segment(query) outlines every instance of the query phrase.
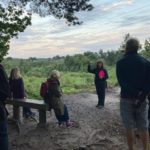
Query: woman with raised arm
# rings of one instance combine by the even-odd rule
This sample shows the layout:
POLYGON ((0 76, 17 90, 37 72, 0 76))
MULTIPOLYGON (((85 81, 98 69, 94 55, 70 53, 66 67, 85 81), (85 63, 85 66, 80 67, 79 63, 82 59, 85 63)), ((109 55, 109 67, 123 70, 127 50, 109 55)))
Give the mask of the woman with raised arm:
POLYGON ((97 94, 98 96, 98 104, 95 106, 98 108, 102 108, 104 107, 105 99, 105 89, 107 84, 106 80, 108 79, 108 74, 106 69, 105 69, 102 61, 97 61, 97 64, 95 68, 92 68, 91 63, 88 64, 88 72, 91 73, 95 74, 95 81, 94 79, 97 94))

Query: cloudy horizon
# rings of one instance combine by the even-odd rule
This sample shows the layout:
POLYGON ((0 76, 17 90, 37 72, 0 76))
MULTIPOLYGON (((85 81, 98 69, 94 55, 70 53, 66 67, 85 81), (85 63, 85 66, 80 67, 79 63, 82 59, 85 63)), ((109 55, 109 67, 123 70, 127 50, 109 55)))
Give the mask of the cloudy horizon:
POLYGON ((104 51, 113 50, 117 50, 123 40, 125 34, 129 33, 133 36, 138 38, 142 44, 146 39, 150 38, 150 14, 149 10, 150 2, 146 0, 141 1, 139 0, 101 0, 103 1, 95 0, 91 0, 91 2, 95 8, 90 12, 84 12, 77 14, 83 22, 83 24, 79 26, 68 26, 64 20, 58 20, 52 17, 41 18, 37 15, 34 14, 32 20, 32 26, 27 27, 24 33, 20 33, 17 40, 12 38, 9 53, 10 54, 6 57, 23 58, 35 57, 38 58, 48 58, 53 57, 57 55, 62 56, 71 55, 79 53, 83 53, 86 51, 98 51, 102 48, 104 51))

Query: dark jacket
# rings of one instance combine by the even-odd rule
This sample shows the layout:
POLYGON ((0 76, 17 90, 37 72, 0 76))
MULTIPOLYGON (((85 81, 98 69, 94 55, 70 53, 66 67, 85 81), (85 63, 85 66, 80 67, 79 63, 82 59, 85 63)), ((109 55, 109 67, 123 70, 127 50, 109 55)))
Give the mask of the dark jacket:
POLYGON ((95 68, 92 68, 90 64, 88 66, 88 72, 91 73, 95 74, 95 80, 94 80, 96 85, 102 83, 100 82, 105 82, 108 78, 108 74, 106 69, 102 67, 103 68, 97 68, 99 67, 95 68), (104 73, 104 77, 100 78, 100 72, 103 71, 104 73))
POLYGON ((49 104, 51 108, 53 108, 57 116, 58 115, 63 115, 64 113, 64 103, 62 101, 62 91, 60 87, 60 83, 59 80, 55 80, 55 79, 50 78, 46 81, 48 81, 49 85, 48 89, 51 96, 50 101, 49 99, 49 104))
POLYGON ((9 82, 11 91, 11 96, 14 98, 19 99, 23 99, 26 95, 25 94, 24 83, 22 78, 17 79, 13 79, 9 78, 9 82))
POLYGON ((0 102, 4 102, 6 98, 10 97, 10 90, 8 80, 8 78, 4 69, 2 65, 0 63, 0 102))
POLYGON ((118 81, 121 87, 121 97, 124 98, 138 98, 139 93, 142 92, 146 95, 150 90, 150 62, 135 52, 125 53, 124 57, 117 62, 116 71, 118 81))

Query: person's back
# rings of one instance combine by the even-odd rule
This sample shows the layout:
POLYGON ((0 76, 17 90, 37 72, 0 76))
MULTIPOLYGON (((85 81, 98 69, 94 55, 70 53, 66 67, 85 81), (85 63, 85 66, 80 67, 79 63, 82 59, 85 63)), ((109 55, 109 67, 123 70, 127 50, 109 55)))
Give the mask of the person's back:
POLYGON ((13 98, 18 99, 23 99, 25 97, 25 93, 24 84, 22 78, 14 79, 9 78, 9 82, 11 90, 11 91, 13 94, 13 98))
POLYGON ((117 71, 118 81, 121 86, 121 97, 124 98, 137 98, 139 92, 142 91, 146 91, 147 89, 148 75, 147 73, 149 68, 149 63, 146 59, 142 57, 136 52, 127 52, 123 58, 117 62, 117 71))
POLYGON ((70 121, 69 116, 68 110, 66 105, 63 103, 62 98, 62 91, 60 87, 60 84, 59 79, 60 75, 59 71, 55 70, 52 70, 51 74, 50 72, 50 76, 47 80, 48 84, 48 89, 46 98, 48 99, 46 100, 48 105, 49 105, 50 109, 52 108, 54 110, 56 118, 57 118, 59 126, 61 126, 72 127, 76 125, 77 124, 73 121, 70 121))

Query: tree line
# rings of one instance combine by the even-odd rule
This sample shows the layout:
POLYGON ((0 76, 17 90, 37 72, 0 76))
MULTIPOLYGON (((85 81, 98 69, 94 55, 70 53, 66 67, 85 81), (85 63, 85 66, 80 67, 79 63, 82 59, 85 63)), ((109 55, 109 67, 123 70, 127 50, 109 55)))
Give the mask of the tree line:
MULTIPOLYGON (((101 49, 97 52, 88 51, 83 53, 84 54, 76 54, 72 56, 69 55, 65 56, 60 56, 58 55, 52 58, 39 59, 35 57, 31 57, 27 59, 14 59, 10 57, 9 56, 6 60, 5 59, 3 63, 6 67, 9 71, 12 67, 17 66, 21 69, 24 74, 29 75, 39 76, 39 77, 44 75, 45 77, 49 72, 50 70, 57 69, 61 71, 76 72, 85 72, 87 69, 87 65, 89 61, 94 65, 95 65, 97 60, 102 60, 106 66, 114 67, 117 61, 118 60, 124 55, 123 50, 124 42, 126 41, 123 41, 123 44, 121 44, 120 48, 117 50, 106 51, 106 52, 101 49)), ((146 39, 144 44, 140 51, 138 52, 140 53, 145 57, 150 60, 150 39, 146 39)))

